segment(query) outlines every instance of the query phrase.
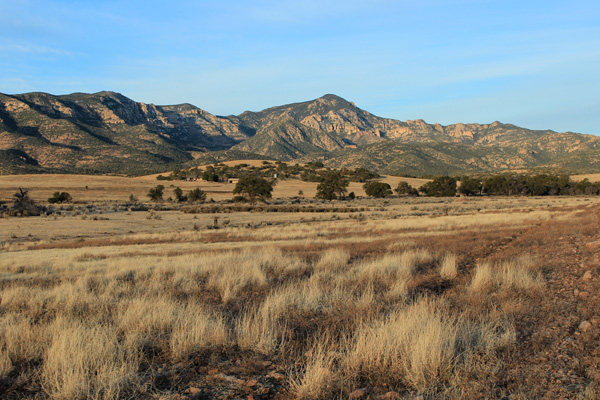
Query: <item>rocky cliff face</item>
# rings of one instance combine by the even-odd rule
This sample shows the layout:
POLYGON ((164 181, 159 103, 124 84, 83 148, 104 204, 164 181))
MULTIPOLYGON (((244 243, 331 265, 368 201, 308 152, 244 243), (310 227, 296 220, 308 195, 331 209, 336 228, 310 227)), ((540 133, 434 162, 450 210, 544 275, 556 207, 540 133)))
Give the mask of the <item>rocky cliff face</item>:
POLYGON ((191 105, 159 106, 151 104, 138 103, 120 94, 109 92, 102 92, 94 94, 77 93, 63 96, 54 96, 43 93, 32 93, 11 96, 0 94, 0 150, 18 151, 30 160, 26 163, 16 164, 6 159, 0 161, 0 169, 10 172, 37 168, 68 172, 107 172, 136 173, 154 164, 159 171, 167 164, 184 162, 193 159, 195 154, 228 149, 248 137, 236 121, 227 118, 217 117, 191 105))
POLYGON ((104 172, 133 174, 163 169, 193 160, 214 151, 227 151, 284 160, 320 158, 345 166, 374 164, 377 169, 390 171, 390 165, 406 166, 411 159, 424 167, 435 164, 452 171, 497 170, 543 166, 582 170, 586 168, 586 160, 593 160, 589 165, 594 171, 600 156, 600 138, 590 135, 530 130, 498 122, 487 124, 457 124, 444 126, 419 120, 400 121, 376 116, 335 95, 326 95, 316 100, 275 107, 258 112, 246 112, 238 116, 218 117, 189 104, 161 106, 136 102, 118 93, 101 92, 93 94, 77 93, 61 96, 38 93, 15 95, 0 95, 0 172, 41 171, 98 173, 104 172))

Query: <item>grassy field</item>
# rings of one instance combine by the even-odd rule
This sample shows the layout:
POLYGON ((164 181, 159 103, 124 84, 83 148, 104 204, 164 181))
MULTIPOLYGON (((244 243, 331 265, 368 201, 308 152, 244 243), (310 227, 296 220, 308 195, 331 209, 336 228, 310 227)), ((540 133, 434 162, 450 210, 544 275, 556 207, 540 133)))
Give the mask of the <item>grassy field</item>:
MULTIPOLYGON (((29 174, 31 175, 0 175, 0 200, 9 201, 14 193, 20 188, 30 189, 30 196, 37 201, 46 201, 56 191, 66 191, 72 195, 74 202, 127 201, 132 194, 142 201, 148 200, 147 195, 150 188, 160 184, 165 185, 165 198, 172 196, 172 191, 176 185, 186 191, 196 188, 206 191, 209 199, 220 200, 231 199, 235 184, 207 182, 163 181, 156 181, 156 175, 137 177, 95 176, 85 175, 29 174)), ((303 197, 315 197, 317 183, 298 180, 279 181, 274 187, 273 198, 286 198, 297 196, 299 191, 304 192, 303 197)), ((403 178, 390 176, 380 179, 395 188, 400 181, 406 181, 413 186, 418 187, 429 181, 425 179, 403 178)), ((360 197, 365 195, 361 183, 351 182, 348 188, 348 192, 353 192, 360 197)))
MULTIPOLYGON (((74 215, 66 212, 50 216, 0 219, 0 397, 41 399, 130 398, 155 399, 391 399, 395 398, 454 399, 598 398, 600 379, 599 323, 600 263, 599 208, 597 198, 573 197, 412 199, 362 200, 324 204, 339 211, 300 212, 188 214, 176 210, 122 211, 74 215), (358 211, 339 212, 350 204, 358 211)), ((53 182, 54 177, 28 176, 27 187, 42 199, 54 190, 69 190, 75 199, 93 190, 99 202, 124 200, 133 189, 141 196, 157 181, 147 178, 75 177, 53 182)), ((0 177, 1 196, 7 199, 21 177, 0 177)), ((281 185, 282 194, 298 191, 281 185)))

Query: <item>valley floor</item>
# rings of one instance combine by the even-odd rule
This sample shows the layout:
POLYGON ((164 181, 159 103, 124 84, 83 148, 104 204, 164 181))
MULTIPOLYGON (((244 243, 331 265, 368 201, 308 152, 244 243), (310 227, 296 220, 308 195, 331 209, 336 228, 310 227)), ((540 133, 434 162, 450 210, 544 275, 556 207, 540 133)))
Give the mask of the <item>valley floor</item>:
POLYGON ((338 210, 330 212, 241 212, 191 215, 177 211, 116 211, 78 214, 68 211, 45 217, 0 218, 0 397, 10 399, 32 398, 261 399, 399 398, 594 399, 600 396, 600 208, 596 197, 423 199, 364 200, 328 205, 338 210), (344 212, 348 205, 358 210, 344 212))

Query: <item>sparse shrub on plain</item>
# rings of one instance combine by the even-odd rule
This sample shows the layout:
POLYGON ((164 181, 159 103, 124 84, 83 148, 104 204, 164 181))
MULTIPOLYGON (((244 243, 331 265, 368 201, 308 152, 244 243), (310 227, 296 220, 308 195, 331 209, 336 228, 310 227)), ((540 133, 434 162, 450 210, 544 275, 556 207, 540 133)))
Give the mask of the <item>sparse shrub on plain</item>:
POLYGON ((187 196, 187 200, 190 202, 202 202, 206 201, 207 193, 199 188, 196 188, 191 190, 190 191, 187 196))
POLYGON ((53 196, 49 198, 48 197, 48 202, 52 204, 59 203, 67 203, 72 201, 72 196, 67 192, 60 192, 56 191, 58 192, 54 192, 53 196))
POLYGON ((183 194, 183 190, 179 187, 176 187, 173 191, 174 198, 176 202, 182 202, 187 201, 187 196, 183 194))
POLYGON ((37 205, 35 203, 29 196, 29 191, 25 189, 19 188, 17 192, 12 195, 14 200, 12 206, 9 210, 9 215, 14 216, 39 216, 44 209, 44 208, 37 205))
MULTIPOLYGON (((494 213, 483 219, 476 214, 437 216, 449 202, 427 202, 429 218, 368 219, 373 213, 365 212, 365 221, 345 220, 309 221, 253 228, 257 221, 230 215, 232 223, 223 230, 193 230, 190 215, 181 223, 188 231, 153 232, 69 242, 47 241, 28 248, 4 246, 0 264, 0 273, 5 281, 0 294, 0 379, 8 388, 24 384, 42 391, 31 396, 57 398, 132 398, 180 390, 179 380, 167 389, 155 387, 154 376, 178 377, 180 364, 188 374, 196 374, 198 365, 219 369, 225 376, 237 374, 228 369, 233 357, 244 361, 269 360, 277 371, 285 371, 289 377, 278 382, 289 395, 304 399, 347 398, 353 389, 365 387, 373 397, 392 390, 405 394, 458 399, 467 386, 495 390, 496 374, 516 340, 517 328, 533 322, 512 309, 512 302, 530 306, 528 292, 543 286, 535 261, 520 257, 499 261, 481 261, 475 269, 472 242, 459 237, 466 232, 480 234, 485 246, 537 221, 571 224, 575 212, 494 213), (470 285, 457 275, 457 259, 472 276, 470 285)), ((295 205, 187 205, 214 213, 234 210, 295 211, 295 205)), ((191 377, 204 386, 209 397, 223 388, 203 372, 191 377)), ((494 211, 507 204, 493 202, 494 211)), ((521 236, 518 243, 537 238, 521 236)), ((553 233, 558 237, 567 236, 562 230, 553 233)), ((331 206, 310 209, 334 210, 331 206)), ((155 210, 147 218, 156 218, 155 210)))
POLYGON ((152 201, 163 201, 164 185, 158 185, 153 188, 150 189, 147 195, 152 201))

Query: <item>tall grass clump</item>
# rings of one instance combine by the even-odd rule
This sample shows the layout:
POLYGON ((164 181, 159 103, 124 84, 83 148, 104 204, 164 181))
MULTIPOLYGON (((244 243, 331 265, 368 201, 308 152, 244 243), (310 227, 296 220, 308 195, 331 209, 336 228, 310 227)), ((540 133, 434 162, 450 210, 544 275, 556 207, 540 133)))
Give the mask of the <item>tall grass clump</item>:
POLYGON ((338 398, 341 393, 342 379, 336 366, 337 357, 334 352, 339 349, 339 345, 325 335, 319 341, 315 341, 309 348, 307 352, 307 356, 302 368, 291 380, 290 385, 297 399, 302 400, 311 400, 329 398, 338 398))
POLYGON ((516 259, 508 260, 493 264, 486 262, 478 264, 470 285, 469 289, 473 292, 498 289, 505 290, 531 290, 539 288, 544 284, 543 278, 540 273, 535 272, 536 267, 533 263, 532 259, 528 257, 521 257, 516 259))
POLYGON ((460 315, 452 312, 443 304, 429 299, 422 299, 415 304, 394 313, 387 318, 365 325, 356 331, 341 362, 344 375, 354 384, 384 385, 389 384, 399 387, 408 387, 419 391, 423 391, 449 381, 456 369, 461 367, 472 354, 479 351, 488 351, 504 344, 508 340, 504 332, 511 329, 494 329, 488 324, 468 320, 460 315))
POLYGON ((337 272, 341 270, 348 265, 350 258, 350 254, 347 250, 343 249, 336 248, 332 248, 323 252, 319 260, 315 266, 315 270, 319 271, 330 272, 337 272))
POLYGON ((402 253, 392 254, 387 254, 380 258, 368 260, 358 264, 355 268, 360 280, 368 282, 378 282, 376 281, 389 282, 398 279, 405 280, 411 277, 422 266, 433 261, 433 256, 429 251, 422 249, 415 250, 409 250, 402 253))
POLYGON ((181 310, 173 328, 170 339, 170 349, 173 360, 183 360, 195 352, 208 348, 213 348, 223 346, 227 344, 227 327, 223 316, 208 312, 200 305, 196 304, 189 304, 181 310))
POLYGON ((440 270, 440 276, 444 279, 450 280, 456 278, 458 271, 457 260, 457 256, 453 254, 445 254, 441 261, 440 270))
POLYGON ((89 327, 77 322, 68 322, 61 319, 56 321, 53 327, 53 337, 50 345, 45 355, 41 375, 42 384, 46 392, 55 399, 113 399, 121 397, 135 384, 139 358, 137 353, 125 349, 125 345, 117 340, 118 336, 112 327, 99 325, 89 327))

